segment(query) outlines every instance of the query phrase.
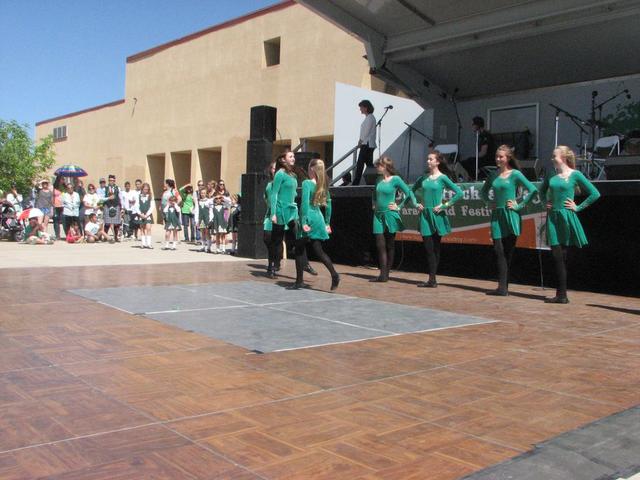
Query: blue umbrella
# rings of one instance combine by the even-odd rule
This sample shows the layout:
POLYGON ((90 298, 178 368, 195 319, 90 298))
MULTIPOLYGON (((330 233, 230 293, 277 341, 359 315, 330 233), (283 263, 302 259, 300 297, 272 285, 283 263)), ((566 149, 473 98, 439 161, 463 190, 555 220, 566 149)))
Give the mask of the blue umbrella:
POLYGON ((56 176, 69 177, 84 177, 88 175, 86 171, 80 167, 76 165, 70 164, 65 164, 54 172, 56 176))

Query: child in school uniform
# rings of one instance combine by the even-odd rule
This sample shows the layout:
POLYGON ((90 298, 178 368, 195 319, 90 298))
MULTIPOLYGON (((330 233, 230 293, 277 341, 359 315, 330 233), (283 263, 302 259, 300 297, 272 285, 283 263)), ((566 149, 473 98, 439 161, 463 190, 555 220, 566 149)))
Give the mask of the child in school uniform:
POLYGON ((164 209, 165 246, 163 250, 176 250, 176 246, 178 239, 178 233, 182 228, 180 218, 180 211, 177 202, 177 197, 173 194, 169 199, 167 204, 164 209))
POLYGON ((197 219, 197 227, 201 233, 201 245, 200 252, 204 252, 211 253, 211 237, 209 231, 209 226, 212 218, 213 202, 208 193, 206 188, 202 188, 199 192, 196 211, 197 219))
POLYGON ((236 194, 231 195, 231 203, 229 213, 229 219, 228 224, 227 231, 231 236, 231 248, 228 253, 232 255, 236 255, 237 246, 237 242, 238 228, 240 219, 241 209, 240 200, 240 196, 236 194))
POLYGON ((217 195, 213 198, 214 202, 212 224, 212 233, 215 234, 215 240, 216 246, 214 252, 224 254, 225 252, 225 239, 227 232, 227 222, 225 214, 228 209, 229 205, 228 197, 221 195, 217 195))

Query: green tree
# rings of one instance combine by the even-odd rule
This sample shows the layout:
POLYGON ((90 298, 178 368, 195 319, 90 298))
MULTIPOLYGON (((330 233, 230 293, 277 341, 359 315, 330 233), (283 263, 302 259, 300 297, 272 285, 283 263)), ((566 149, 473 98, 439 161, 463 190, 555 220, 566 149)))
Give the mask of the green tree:
POLYGON ((53 139, 51 135, 43 139, 37 144, 29 136, 26 125, 21 125, 15 121, 6 121, 0 120, 0 190, 7 192, 12 184, 16 184, 17 190, 23 193, 30 189, 34 181, 43 176, 55 163, 55 153, 53 149, 53 139))
POLYGON ((624 104, 620 104, 616 106, 616 113, 608 115, 602 119, 607 135, 612 135, 618 133, 626 134, 631 130, 637 129, 640 124, 640 102, 631 102, 624 104))

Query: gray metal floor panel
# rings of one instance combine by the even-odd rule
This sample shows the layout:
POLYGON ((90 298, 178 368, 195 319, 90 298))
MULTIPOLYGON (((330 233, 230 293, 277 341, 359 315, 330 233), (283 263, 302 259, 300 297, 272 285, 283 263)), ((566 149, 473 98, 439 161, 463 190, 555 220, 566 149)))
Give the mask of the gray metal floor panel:
POLYGON ((253 350, 265 352, 360 340, 377 337, 491 322, 491 320, 465 315, 335 294, 307 289, 289 291, 278 285, 250 281, 223 283, 71 290, 76 294, 134 314, 141 314, 159 321, 202 334, 253 350))

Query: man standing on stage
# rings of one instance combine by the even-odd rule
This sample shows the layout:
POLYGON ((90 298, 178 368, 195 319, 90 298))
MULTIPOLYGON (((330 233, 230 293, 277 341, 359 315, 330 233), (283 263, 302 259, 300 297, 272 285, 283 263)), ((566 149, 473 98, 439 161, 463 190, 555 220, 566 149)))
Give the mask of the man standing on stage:
MULTIPOLYGON (((494 165, 495 159, 495 153, 496 149, 494 140, 490 132, 485 129, 485 123, 482 117, 477 116, 472 119, 472 129, 475 134, 475 140, 477 141, 478 161, 478 179, 482 179, 484 175, 481 176, 481 169, 484 167, 494 165)), ((476 180, 476 158, 473 156, 461 162, 468 173, 472 180, 476 180)))
POLYGON ((360 150, 356 166, 355 176, 353 180, 353 185, 359 185, 365 165, 369 167, 373 167, 373 154, 376 147, 376 120, 373 114, 374 108, 369 100, 362 100, 359 104, 360 112, 366 116, 360 127, 360 134, 358 144, 360 150))

